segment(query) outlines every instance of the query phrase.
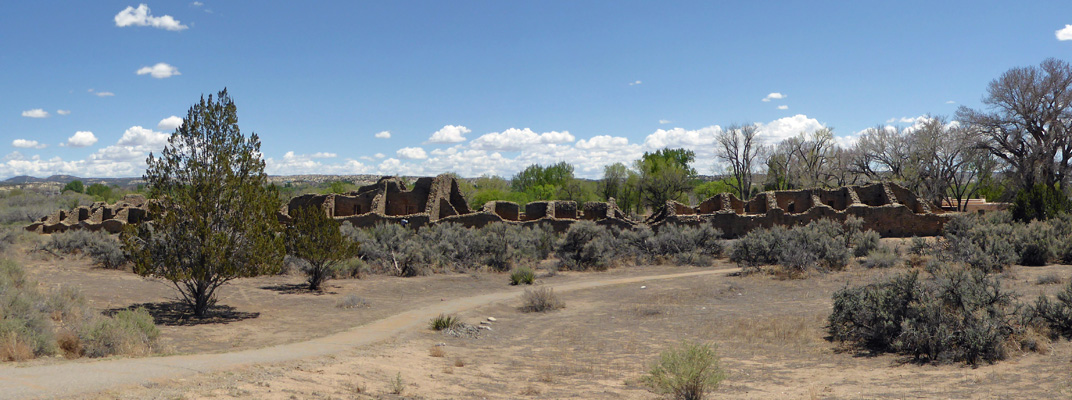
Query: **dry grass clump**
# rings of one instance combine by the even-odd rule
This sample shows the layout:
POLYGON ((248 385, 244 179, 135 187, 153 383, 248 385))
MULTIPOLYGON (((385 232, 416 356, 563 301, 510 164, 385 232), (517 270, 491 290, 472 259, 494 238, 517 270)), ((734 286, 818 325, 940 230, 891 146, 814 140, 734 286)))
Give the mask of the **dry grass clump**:
POLYGON ((358 308, 368 307, 369 303, 364 299, 354 294, 349 294, 344 297, 336 301, 336 307, 339 308, 349 309, 358 308))
POLYGON ((443 350, 441 346, 432 346, 429 350, 429 355, 432 357, 441 358, 446 356, 446 354, 445 350, 443 350))
POLYGON ((644 380, 649 385, 658 392, 668 395, 673 399, 688 400, 702 400, 708 391, 716 389, 726 376, 719 364, 719 360, 713 345, 684 342, 679 345, 661 354, 660 360, 653 365, 644 380))
POLYGON ((150 315, 144 309, 120 311, 113 316, 105 316, 89 310, 84 299, 79 292, 69 288, 62 288, 47 295, 39 291, 36 283, 28 280, 22 268, 12 261, 0 261, 0 361, 21 361, 62 352, 65 357, 74 358, 85 356, 100 357, 115 355, 143 355, 151 353, 159 332, 150 315))
POLYGON ((436 331, 440 331, 444 330, 451 329, 458 327, 461 323, 460 319, 454 315, 448 315, 440 314, 440 315, 432 319, 429 324, 431 329, 436 331))
POLYGON ((523 304, 520 309, 524 312, 544 312, 551 311, 565 307, 564 302, 559 299, 554 293, 552 289, 545 287, 531 289, 526 289, 521 297, 523 304))

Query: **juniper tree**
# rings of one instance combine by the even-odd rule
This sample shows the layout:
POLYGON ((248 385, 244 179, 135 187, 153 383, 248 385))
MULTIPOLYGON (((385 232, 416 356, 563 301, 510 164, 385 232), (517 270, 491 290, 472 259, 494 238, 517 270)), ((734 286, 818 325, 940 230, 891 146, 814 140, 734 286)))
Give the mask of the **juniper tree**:
POLYGON ((291 212, 292 222, 285 230, 285 237, 287 252, 291 255, 305 261, 308 265, 303 267, 310 290, 320 290, 321 284, 332 276, 338 262, 357 256, 357 245, 341 233, 339 223, 329 216, 320 208, 310 206, 295 209, 291 212))
POLYGON ((239 129, 235 105, 225 88, 214 98, 210 95, 191 107, 181 126, 174 131, 164 149, 156 156, 150 153, 143 179, 147 185, 152 222, 129 228, 124 235, 124 247, 131 253, 135 272, 143 276, 154 275, 170 280, 197 317, 202 317, 216 301, 217 288, 235 279, 276 272, 280 268, 284 249, 276 213, 279 204, 274 186, 268 186, 257 134, 244 136, 239 129))

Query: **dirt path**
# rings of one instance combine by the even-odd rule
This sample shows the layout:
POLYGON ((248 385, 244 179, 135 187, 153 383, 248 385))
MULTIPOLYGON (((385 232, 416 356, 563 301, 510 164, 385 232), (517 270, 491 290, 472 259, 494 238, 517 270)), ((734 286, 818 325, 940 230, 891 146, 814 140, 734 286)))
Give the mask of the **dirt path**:
MULTIPOLYGON (((401 313, 346 331, 308 341, 228 353, 204 354, 75 362, 30 367, 0 366, 0 398, 50 398, 96 392, 120 385, 145 383, 155 379, 167 378, 172 379, 255 364, 279 362, 332 354, 348 348, 372 344, 396 337, 398 333, 424 326, 431 318, 443 313, 456 313, 497 302, 515 299, 522 291, 520 287, 511 290, 453 300, 401 313)), ((735 272, 737 268, 681 273, 592 280, 548 286, 560 292, 580 290, 605 286, 735 272)))

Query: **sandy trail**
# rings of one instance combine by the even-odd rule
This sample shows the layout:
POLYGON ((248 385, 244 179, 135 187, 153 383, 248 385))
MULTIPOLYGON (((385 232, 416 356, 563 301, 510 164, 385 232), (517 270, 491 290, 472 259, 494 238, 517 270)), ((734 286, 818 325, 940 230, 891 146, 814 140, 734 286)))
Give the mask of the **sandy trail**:
MULTIPOLYGON (((515 288, 504 291, 452 300, 404 312, 338 333, 308 341, 234 352, 72 362, 49 365, 22 367, 11 365, 0 366, 0 398, 7 399, 36 398, 49 398, 99 392, 116 386, 147 383, 154 380, 178 378, 256 364, 288 361, 337 353, 348 348, 373 344, 397 337, 399 333, 425 326, 430 319, 440 314, 453 314, 502 301, 515 299, 524 289, 515 288)), ((605 286, 736 272, 739 268, 730 268, 681 273, 630 277, 597 279, 548 286, 559 292, 581 290, 605 286)))

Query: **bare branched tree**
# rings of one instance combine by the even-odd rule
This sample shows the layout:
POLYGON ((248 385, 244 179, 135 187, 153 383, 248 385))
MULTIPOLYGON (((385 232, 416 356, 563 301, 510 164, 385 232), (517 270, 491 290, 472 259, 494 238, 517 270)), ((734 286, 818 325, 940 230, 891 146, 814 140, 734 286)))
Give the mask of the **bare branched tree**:
POLYGON ((716 156, 725 163, 734 180, 730 184, 738 193, 741 199, 746 200, 750 198, 754 168, 754 163, 763 148, 757 141, 758 129, 753 123, 741 126, 731 126, 719 132, 716 136, 717 143, 716 156))

